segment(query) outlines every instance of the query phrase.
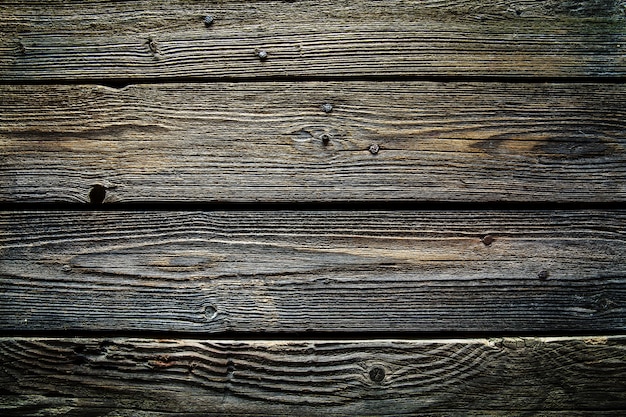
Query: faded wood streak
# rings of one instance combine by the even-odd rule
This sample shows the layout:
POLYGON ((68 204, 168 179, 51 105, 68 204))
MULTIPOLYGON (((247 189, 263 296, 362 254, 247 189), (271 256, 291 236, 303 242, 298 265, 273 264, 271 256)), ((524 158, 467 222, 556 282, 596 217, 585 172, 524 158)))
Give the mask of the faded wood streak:
POLYGON ((4 4, 0 11, 0 78, 7 80, 141 79, 147 77, 181 77, 220 78, 229 77, 411 75, 426 76, 492 75, 509 76, 626 76, 624 15, 626 9, 623 1, 461 1, 451 2, 410 0, 402 3, 387 1, 318 2, 232 1, 207 6, 199 3, 158 1, 105 3, 79 2, 70 4, 42 2, 4 4), (260 62, 254 54, 257 48, 269 52, 268 60, 260 62), (215 23, 207 28, 201 19, 208 14, 215 16, 215 23))
POLYGON ((276 83, 137 85, 119 89, 96 86, 0 86, 0 150, 0 202, 86 202, 93 184, 107 186, 105 203, 182 201, 193 202, 253 201, 288 202, 357 200, 486 201, 624 201, 626 196, 626 112, 626 86, 614 84, 533 84, 392 82, 388 83, 344 82, 314 82, 306 83, 276 83), (381 148, 375 156, 367 149, 373 143, 381 148), (331 113, 322 112, 324 102, 333 104, 331 113))
POLYGON ((125 339, 0 338, 0 380, 2 387, 2 402, 8 415, 29 415, 56 410, 46 404, 71 396, 74 401, 57 411, 96 409, 92 415, 107 415, 129 409, 133 412, 180 414, 183 402, 185 413, 232 415, 346 415, 394 415, 432 412, 436 414, 458 415, 463 412, 508 413, 574 410, 601 413, 626 409, 626 340, 622 337, 570 338, 519 339, 331 341, 217 341, 125 339), (47 396, 45 402, 36 396, 47 396))
POLYGON ((624 249, 625 211, 451 212, 332 212, 282 211, 278 212, 46 212, 1 213, 0 328, 5 331, 38 331, 45 330, 198 332, 202 334, 228 332, 302 332, 306 331, 383 332, 533 332, 623 331, 626 325, 626 253, 624 249), (493 238, 488 246, 480 239, 488 234, 493 238))

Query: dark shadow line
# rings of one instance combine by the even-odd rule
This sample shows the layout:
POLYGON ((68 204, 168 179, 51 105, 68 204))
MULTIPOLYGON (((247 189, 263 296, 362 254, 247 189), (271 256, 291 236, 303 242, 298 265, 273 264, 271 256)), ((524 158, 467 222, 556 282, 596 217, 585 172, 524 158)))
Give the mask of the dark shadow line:
POLYGON ((397 75, 389 75, 303 76, 293 75, 245 77, 223 76, 196 76, 125 78, 80 78, 76 79, 50 78, 43 78, 23 80, 0 80, 0 85, 48 85, 52 84, 75 85, 100 85, 112 88, 121 89, 130 85, 168 84, 175 83, 237 83, 252 82, 259 83, 282 82, 409 82, 468 82, 525 84, 536 83, 552 83, 556 84, 583 83, 621 84, 626 82, 626 76, 565 76, 561 77, 551 76, 521 76, 461 75, 453 76, 431 75, 397 75))
POLYGON ((206 332, 172 331, 120 330, 16 330, 4 329, 0 330, 0 337, 8 338, 15 337, 50 338, 91 338, 102 339, 125 338, 166 339, 227 340, 262 341, 306 341, 310 340, 327 341, 350 340, 386 340, 390 339, 413 340, 479 339, 487 338, 544 337, 588 337, 611 336, 626 336, 626 331, 622 328, 605 328, 586 330, 527 330, 517 331, 513 330, 491 331, 451 331, 447 330, 438 332, 432 331, 425 332, 405 331, 368 332, 348 331, 260 332, 206 332))
POLYGON ((140 202, 95 204, 91 203, 0 203, 0 211, 407 211, 411 210, 446 211, 547 211, 570 210, 623 210, 626 206, 625 201, 602 202, 604 201, 576 202, 532 201, 496 201, 474 202, 440 201, 384 201, 368 200, 366 201, 320 201, 298 202, 179 202, 140 202))

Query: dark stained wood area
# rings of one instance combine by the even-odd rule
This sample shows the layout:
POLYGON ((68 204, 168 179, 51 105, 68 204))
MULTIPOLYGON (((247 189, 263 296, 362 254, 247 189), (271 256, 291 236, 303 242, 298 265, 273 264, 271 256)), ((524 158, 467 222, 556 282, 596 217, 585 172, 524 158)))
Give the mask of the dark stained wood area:
POLYGON ((320 0, 121 1, 7 0, 0 3, 0 416, 187 417, 198 416, 624 416, 626 412, 626 8, 625 0, 320 0))

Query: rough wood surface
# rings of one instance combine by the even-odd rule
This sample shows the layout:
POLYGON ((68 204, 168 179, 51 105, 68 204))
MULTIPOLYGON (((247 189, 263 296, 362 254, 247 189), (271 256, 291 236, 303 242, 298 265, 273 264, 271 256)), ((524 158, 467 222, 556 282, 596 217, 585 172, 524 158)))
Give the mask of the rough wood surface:
POLYGON ((563 412, 597 414, 626 410, 626 339, 622 337, 549 338, 444 340, 300 341, 218 341, 123 339, 0 338, 0 405, 5 416, 47 415, 134 415, 151 416, 159 413, 217 415, 411 415, 426 413, 436 415, 525 415, 532 412, 563 412))
POLYGON ((375 201, 405 200, 422 201, 521 201, 610 202, 626 200, 626 85, 616 84, 511 84, 503 83, 351 82, 136 85, 120 89, 88 85, 66 86, 0 86, 0 202, 87 202, 93 184, 105 186, 105 202, 155 202, 174 201, 197 202, 234 201, 238 202, 375 201), (321 106, 332 103, 332 111, 325 113, 321 106), (370 145, 378 145, 378 154, 368 151, 370 145))
POLYGON ((65 212, 1 213, 0 218, 0 256, 0 329, 6 331, 129 331, 218 333, 223 332, 455 332, 618 332, 626 329, 626 261, 625 240, 626 211, 449 212, 348 212, 271 211, 265 212, 65 212))
POLYGON ((452 2, 411 0, 400 2, 388 0, 328 1, 227 1, 210 4, 183 1, 101 2, 4 2, 0 9, 0 79, 7 80, 135 79, 157 77, 190 77, 211 78, 287 76, 457 76, 461 75, 502 76, 626 76, 626 34, 624 23, 626 8, 624 0, 564 1, 523 0, 508 2, 497 0, 482 1, 462 0, 452 2), (208 28, 202 20, 208 14, 215 18, 208 28), (266 50, 268 59, 258 60, 257 50, 266 50))

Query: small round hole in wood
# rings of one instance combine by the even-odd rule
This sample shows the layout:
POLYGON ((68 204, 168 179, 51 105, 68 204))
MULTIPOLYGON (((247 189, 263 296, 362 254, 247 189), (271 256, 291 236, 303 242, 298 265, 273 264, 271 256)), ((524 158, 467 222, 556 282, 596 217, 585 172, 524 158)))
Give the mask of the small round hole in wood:
POLYGON ((106 196, 106 190, 104 186, 100 185, 94 185, 91 190, 89 194, 89 199, 91 204, 95 205, 99 205, 102 204, 106 196))

